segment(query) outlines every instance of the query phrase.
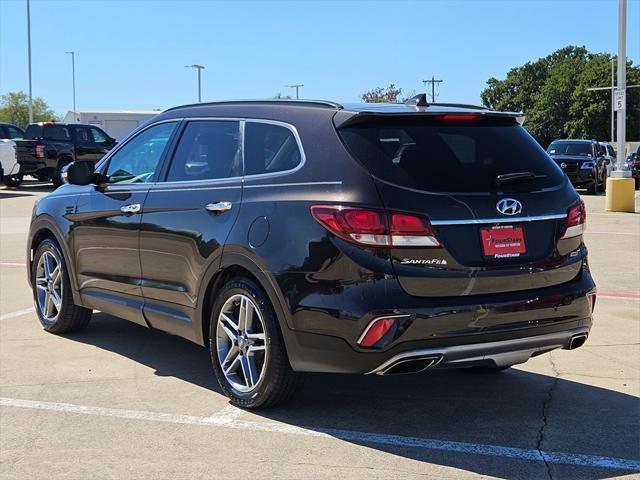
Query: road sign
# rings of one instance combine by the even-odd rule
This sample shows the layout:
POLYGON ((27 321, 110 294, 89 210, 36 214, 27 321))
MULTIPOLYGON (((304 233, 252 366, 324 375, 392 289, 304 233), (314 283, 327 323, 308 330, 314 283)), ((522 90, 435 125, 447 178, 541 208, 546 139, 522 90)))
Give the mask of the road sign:
POLYGON ((626 94, 625 90, 620 90, 616 89, 614 95, 614 99, 615 111, 625 110, 626 108, 626 94))

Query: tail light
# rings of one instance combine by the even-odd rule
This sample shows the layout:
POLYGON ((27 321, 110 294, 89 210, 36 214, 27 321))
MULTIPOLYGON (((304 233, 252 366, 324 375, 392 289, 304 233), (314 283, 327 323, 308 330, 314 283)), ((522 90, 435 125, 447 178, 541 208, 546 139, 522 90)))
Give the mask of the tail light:
POLYGON ((596 301, 597 295, 594 291, 594 293, 591 293, 587 294, 590 304, 592 313, 594 312, 596 301))
POLYGON ((561 237, 563 239, 572 238, 583 234, 586 229, 586 209, 583 201, 579 200, 568 208, 567 213, 565 229, 561 237))
POLYGON ((45 153, 45 145, 41 144, 37 144, 35 147, 35 157, 38 158, 45 158, 46 154, 45 153))
POLYGON ((363 347, 372 347, 377 343, 388 333, 395 323, 395 318, 379 318, 370 323, 356 343, 363 347))
POLYGON ((316 205, 311 207, 311 213, 315 220, 337 236, 347 241, 363 245, 381 247, 385 246, 404 247, 437 247, 441 246, 434 233, 429 220, 425 217, 397 212, 385 212, 380 210, 330 205, 316 205))

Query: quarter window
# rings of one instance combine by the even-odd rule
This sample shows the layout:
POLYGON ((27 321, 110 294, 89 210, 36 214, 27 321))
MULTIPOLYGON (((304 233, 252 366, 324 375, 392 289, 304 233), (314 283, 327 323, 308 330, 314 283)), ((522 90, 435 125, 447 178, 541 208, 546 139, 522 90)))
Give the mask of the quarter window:
POLYGON ((238 121, 192 121, 187 124, 176 149, 168 174, 167 181, 189 181, 230 178, 240 176, 241 159, 239 146, 240 130, 238 121))
POLYGON ((106 135, 100 130, 99 129, 94 127, 90 127, 90 131, 92 136, 93 142, 94 143, 98 144, 102 144, 107 143, 108 139, 106 135))
POLYGON ((302 156, 296 138, 291 130, 283 126, 273 124, 248 121, 245 126, 244 154, 245 170, 245 175, 250 175, 279 172, 293 169, 300 164, 302 156))
POLYGON ((120 183, 146 183, 154 181, 157 168, 171 136, 176 127, 176 122, 169 122, 156 125, 145 130, 129 141, 113 155, 109 161, 106 174, 108 178, 108 182, 113 184, 120 183))

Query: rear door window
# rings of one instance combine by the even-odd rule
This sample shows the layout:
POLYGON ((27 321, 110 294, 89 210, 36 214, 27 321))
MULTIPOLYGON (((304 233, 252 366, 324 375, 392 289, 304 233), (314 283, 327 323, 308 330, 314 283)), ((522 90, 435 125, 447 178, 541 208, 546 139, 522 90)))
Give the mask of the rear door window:
POLYGON ((174 154, 167 177, 167 181, 189 181, 230 178, 240 176, 241 166, 240 147, 240 123, 236 121, 190 121, 185 128, 174 154))
POLYGON ((69 129, 65 126, 56 125, 52 125, 48 126, 46 124, 43 128, 43 135, 45 140, 59 141, 63 141, 67 142, 71 140, 69 129))
POLYGON ((397 185, 426 191, 443 192, 484 192, 497 190, 496 179, 497 175, 519 172, 532 172, 540 178, 525 182, 513 183, 500 187, 500 191, 530 191, 557 185, 565 179, 562 172, 533 138, 520 125, 490 120, 465 124, 439 122, 431 119, 417 119, 413 120, 389 119, 381 123, 343 128, 339 132, 352 155, 380 179, 397 185))
POLYGON ((245 175, 252 175, 287 171, 295 168, 302 162, 302 154, 293 131, 282 125, 248 121, 245 125, 244 153, 245 175))

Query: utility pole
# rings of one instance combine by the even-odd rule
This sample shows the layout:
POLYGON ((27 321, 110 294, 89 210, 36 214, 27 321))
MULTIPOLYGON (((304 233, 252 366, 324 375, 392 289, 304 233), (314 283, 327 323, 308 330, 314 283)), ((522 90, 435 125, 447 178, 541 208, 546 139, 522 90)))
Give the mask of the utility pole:
POLYGON ((64 53, 66 54, 70 54, 71 55, 72 63, 72 78, 73 100, 73 106, 74 118, 74 122, 78 121, 77 117, 76 102, 76 98, 75 75, 75 52, 73 51, 68 51, 64 53))
POLYGON ((30 13, 30 0, 26 0, 27 16, 27 23, 28 45, 28 74, 29 96, 28 114, 29 118, 29 123, 33 123, 33 109, 32 86, 32 79, 31 56, 31 36, 30 13))
POLYGON ((429 83, 431 84, 431 91, 432 103, 435 103, 435 96, 436 98, 435 91, 435 85, 443 82, 443 80, 441 79, 435 79, 435 76, 432 75, 432 78, 429 80, 422 80, 426 90, 426 84, 429 83))
POLYGON ((614 90, 615 82, 614 74, 615 68, 615 58, 612 57, 611 60, 611 137, 610 135, 611 140, 611 144, 613 144, 615 140, 615 119, 614 121, 615 113, 615 108, 614 110, 615 102, 615 94, 614 90))
POLYGON ((295 88, 296 94, 296 100, 299 99, 299 88, 304 87, 304 84, 292 84, 290 85, 284 85, 286 86, 284 87, 295 88))
POLYGON ((202 103, 201 90, 201 71, 206 68, 202 65, 197 64, 193 64, 191 65, 185 65, 185 68, 193 68, 197 70, 198 88, 198 103, 202 103))

